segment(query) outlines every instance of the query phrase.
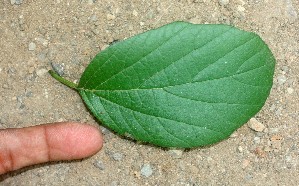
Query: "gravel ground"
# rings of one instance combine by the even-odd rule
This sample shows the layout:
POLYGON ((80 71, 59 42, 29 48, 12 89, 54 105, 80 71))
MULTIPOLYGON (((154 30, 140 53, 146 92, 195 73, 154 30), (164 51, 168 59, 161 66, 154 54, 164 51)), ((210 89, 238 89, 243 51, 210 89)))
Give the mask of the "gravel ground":
POLYGON ((166 185, 297 185, 299 181, 299 44, 299 1, 295 0, 154 0, 147 1, 101 0, 35 1, 31 0, 5 0, 0 3, 0 128, 21 127, 44 123, 62 121, 73 121, 86 122, 98 127, 103 131, 105 140, 103 150, 90 158, 78 161, 51 163, 28 167, 18 171, 1 176, 1 185, 166 185), (272 50, 277 61, 273 88, 264 108, 245 125, 238 130, 228 139, 212 146, 185 151, 178 149, 163 149, 148 145, 140 144, 122 138, 99 126, 87 110, 78 94, 74 91, 62 85, 49 76, 48 70, 54 68, 62 75, 69 79, 77 81, 91 59, 99 52, 116 40, 121 40, 145 31, 176 20, 181 20, 197 23, 222 23, 234 25, 245 30, 256 32, 262 37, 272 50))

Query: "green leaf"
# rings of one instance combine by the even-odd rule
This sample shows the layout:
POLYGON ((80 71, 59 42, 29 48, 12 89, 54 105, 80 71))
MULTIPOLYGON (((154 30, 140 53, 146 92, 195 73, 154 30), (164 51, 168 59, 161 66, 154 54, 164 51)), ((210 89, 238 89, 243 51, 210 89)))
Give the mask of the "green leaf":
POLYGON ((143 33, 113 45, 98 54, 91 62, 84 72, 77 87, 71 83, 71 88, 78 90, 84 101, 93 114, 106 126, 121 135, 128 135, 139 141, 147 142, 164 147, 181 147, 186 148, 209 145, 229 137, 231 133, 244 124, 262 108, 269 94, 272 85, 275 62, 273 55, 267 46, 258 35, 225 25, 199 25, 182 22, 175 22, 153 30, 143 33))

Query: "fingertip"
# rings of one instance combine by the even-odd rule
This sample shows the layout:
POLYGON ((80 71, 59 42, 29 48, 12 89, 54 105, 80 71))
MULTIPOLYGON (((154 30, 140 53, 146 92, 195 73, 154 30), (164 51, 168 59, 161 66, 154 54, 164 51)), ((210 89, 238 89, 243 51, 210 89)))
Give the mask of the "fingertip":
POLYGON ((103 139, 101 131, 97 128, 91 125, 87 124, 78 124, 86 128, 84 132, 84 129, 82 129, 82 134, 86 136, 86 138, 84 138, 86 141, 83 140, 82 143, 82 152, 89 152, 90 155, 92 155, 96 153, 102 149, 103 143, 103 139), (87 150, 84 150, 85 149, 87 150))
POLYGON ((80 159, 91 156, 98 152, 102 148, 103 144, 103 140, 102 135, 99 129, 91 125, 87 124, 78 123, 72 122, 67 122, 63 123, 57 123, 57 125, 49 125, 47 131, 48 143, 51 150, 51 160, 59 160, 64 159, 62 160, 80 159))

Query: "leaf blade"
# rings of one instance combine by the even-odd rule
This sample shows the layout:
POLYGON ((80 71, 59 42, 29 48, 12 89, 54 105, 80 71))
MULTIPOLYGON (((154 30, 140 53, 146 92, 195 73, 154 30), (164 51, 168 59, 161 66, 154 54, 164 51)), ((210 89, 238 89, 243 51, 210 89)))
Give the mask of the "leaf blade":
POLYGON ((112 46, 96 56, 81 77, 78 88, 80 94, 94 115, 106 126, 122 135, 128 134, 137 140, 148 142, 161 146, 170 147, 194 147, 212 144, 226 138, 235 130, 247 121, 262 108, 271 89, 274 70, 275 60, 267 45, 255 34, 224 25, 197 25, 181 22, 176 22, 136 36, 112 46), (131 49, 134 43, 135 50, 131 49))

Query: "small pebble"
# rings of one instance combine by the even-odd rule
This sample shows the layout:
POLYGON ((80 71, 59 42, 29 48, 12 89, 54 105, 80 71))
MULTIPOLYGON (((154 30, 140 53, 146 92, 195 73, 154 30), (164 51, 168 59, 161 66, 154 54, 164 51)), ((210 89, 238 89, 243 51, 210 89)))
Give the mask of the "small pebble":
POLYGON ((271 143, 271 147, 274 149, 279 150, 281 150, 282 140, 283 139, 282 136, 277 135, 273 135, 270 139, 271 143))
POLYGON ((40 69, 36 71, 37 76, 41 77, 41 76, 45 75, 48 71, 47 69, 40 69))
POLYGON ((106 128, 102 126, 100 126, 100 127, 102 134, 106 135, 111 134, 111 131, 110 131, 106 128))
POLYGON ((7 85, 6 83, 2 85, 2 88, 7 89, 9 88, 8 83, 7 85))
POLYGON ((141 175, 139 172, 135 171, 134 172, 134 176, 139 179, 140 179, 141 175))
POLYGON ((98 19, 96 15, 92 15, 90 18, 91 21, 96 22, 98 19))
POLYGON ((259 144, 261 140, 260 137, 254 137, 254 142, 255 144, 259 144))
POLYGON ((262 132, 265 128, 265 126, 254 118, 252 118, 249 120, 248 127, 257 132, 262 132))
POLYGON ((294 89, 292 88, 287 88, 287 90, 288 94, 292 94, 294 91, 294 89))
POLYGON ((49 97, 49 95, 47 89, 44 89, 44 95, 47 100, 49 97))
POLYGON ((278 117, 279 116, 282 114, 283 109, 280 107, 276 109, 275 113, 278 117))
POLYGON ((22 4, 23 1, 21 0, 15 0, 15 4, 19 5, 22 4))
POLYGON ((269 128, 268 132, 271 134, 278 133, 279 132, 279 128, 269 128))
POLYGON ((271 135, 271 141, 281 141, 282 140, 282 136, 277 135, 273 135, 272 137, 271 135))
POLYGON ((237 149, 239 153, 242 153, 243 152, 243 148, 240 146, 239 145, 237 149))
POLYGON ((61 76, 65 75, 64 74, 64 69, 63 65, 54 63, 52 61, 51 65, 54 71, 60 75, 61 76))
POLYGON ((266 152, 260 148, 259 147, 255 149, 254 152, 257 156, 262 158, 266 157, 266 152))
POLYGON ((208 163, 210 163, 214 160, 210 157, 207 157, 206 159, 208 163))
POLYGON ((18 19, 19 29, 20 31, 24 31, 25 29, 25 25, 24 16, 22 15, 20 15, 18 19))
POLYGON ((270 139, 272 141, 281 141, 283 139, 282 136, 277 135, 273 135, 270 139))
POLYGON ((33 67, 29 67, 28 71, 31 75, 35 70, 35 68, 33 67))
POLYGON ((102 24, 98 21, 95 21, 94 24, 96 26, 98 26, 102 24))
POLYGON ((183 151, 184 150, 169 150, 168 152, 170 155, 171 156, 176 159, 180 159, 182 157, 183 151))
POLYGON ((30 91, 26 91, 25 96, 28 97, 33 97, 33 93, 30 91))
POLYGON ((94 0, 87 0, 87 3, 90 5, 94 3, 94 0))
POLYGON ((244 12, 245 10, 245 8, 239 5, 237 8, 238 11, 240 12, 244 12))
POLYGON ((289 67, 288 66, 284 66, 280 69, 285 73, 288 73, 289 71, 289 67))
POLYGON ((287 80, 287 79, 285 75, 280 75, 277 77, 277 81, 279 85, 283 85, 287 80))
POLYGON ((141 169, 141 175, 145 177, 150 177, 153 173, 153 172, 152 168, 150 164, 144 164, 141 169))
POLYGON ((246 174, 244 178, 246 178, 244 179, 248 181, 253 179, 253 176, 250 174, 246 174))
POLYGON ((136 18, 138 16, 138 12, 135 10, 133 10, 133 14, 136 18))
POLYGON ((22 4, 22 0, 11 0, 11 2, 12 6, 14 4, 18 5, 22 4))
POLYGON ((17 99, 17 106, 19 109, 23 109, 25 106, 23 102, 23 96, 18 96, 17 99))
POLYGON ((0 124, 5 124, 7 122, 6 119, 0 117, 0 124))
POLYGON ((290 19, 296 20, 298 18, 298 14, 295 7, 294 8, 293 4, 291 0, 285 0, 287 13, 290 19))
POLYGON ((263 137, 265 135, 266 131, 268 131, 266 127, 263 131, 264 132, 257 132, 256 135, 258 137, 263 137))
POLYGON ((293 158, 291 157, 293 156, 286 156, 285 160, 287 161, 285 162, 291 162, 293 158))
POLYGON ((114 20, 116 17, 112 14, 107 14, 107 20, 114 20))
POLYGON ((12 68, 9 68, 7 72, 9 73, 7 74, 15 74, 16 73, 16 69, 14 67, 10 67, 12 68))
POLYGON ((230 4, 229 3, 229 0, 219 0, 219 4, 223 6, 226 5, 230 4))
POLYGON ((105 168, 105 167, 102 161, 97 160, 94 162, 94 166, 97 168, 101 170, 104 170, 105 168))
POLYGON ((37 57, 38 59, 39 60, 43 62, 46 60, 46 55, 43 51, 42 53, 39 53, 37 57))
POLYGON ((243 159, 242 165, 243 170, 244 169, 250 165, 250 160, 246 159, 244 161, 243 159))
POLYGON ((123 155, 120 153, 114 153, 112 156, 113 159, 117 161, 119 161, 123 159, 123 155))
POLYGON ((270 110, 273 111, 277 108, 276 107, 273 103, 273 105, 271 105, 270 110))
POLYGON ((32 42, 30 43, 29 44, 29 51, 34 51, 36 48, 36 44, 32 42))
POLYGON ((47 45, 48 47, 49 41, 47 39, 41 38, 35 38, 35 40, 41 44, 46 47, 47 45))
POLYGON ((264 149, 265 152, 270 152, 271 150, 272 149, 268 146, 267 145, 264 149))

